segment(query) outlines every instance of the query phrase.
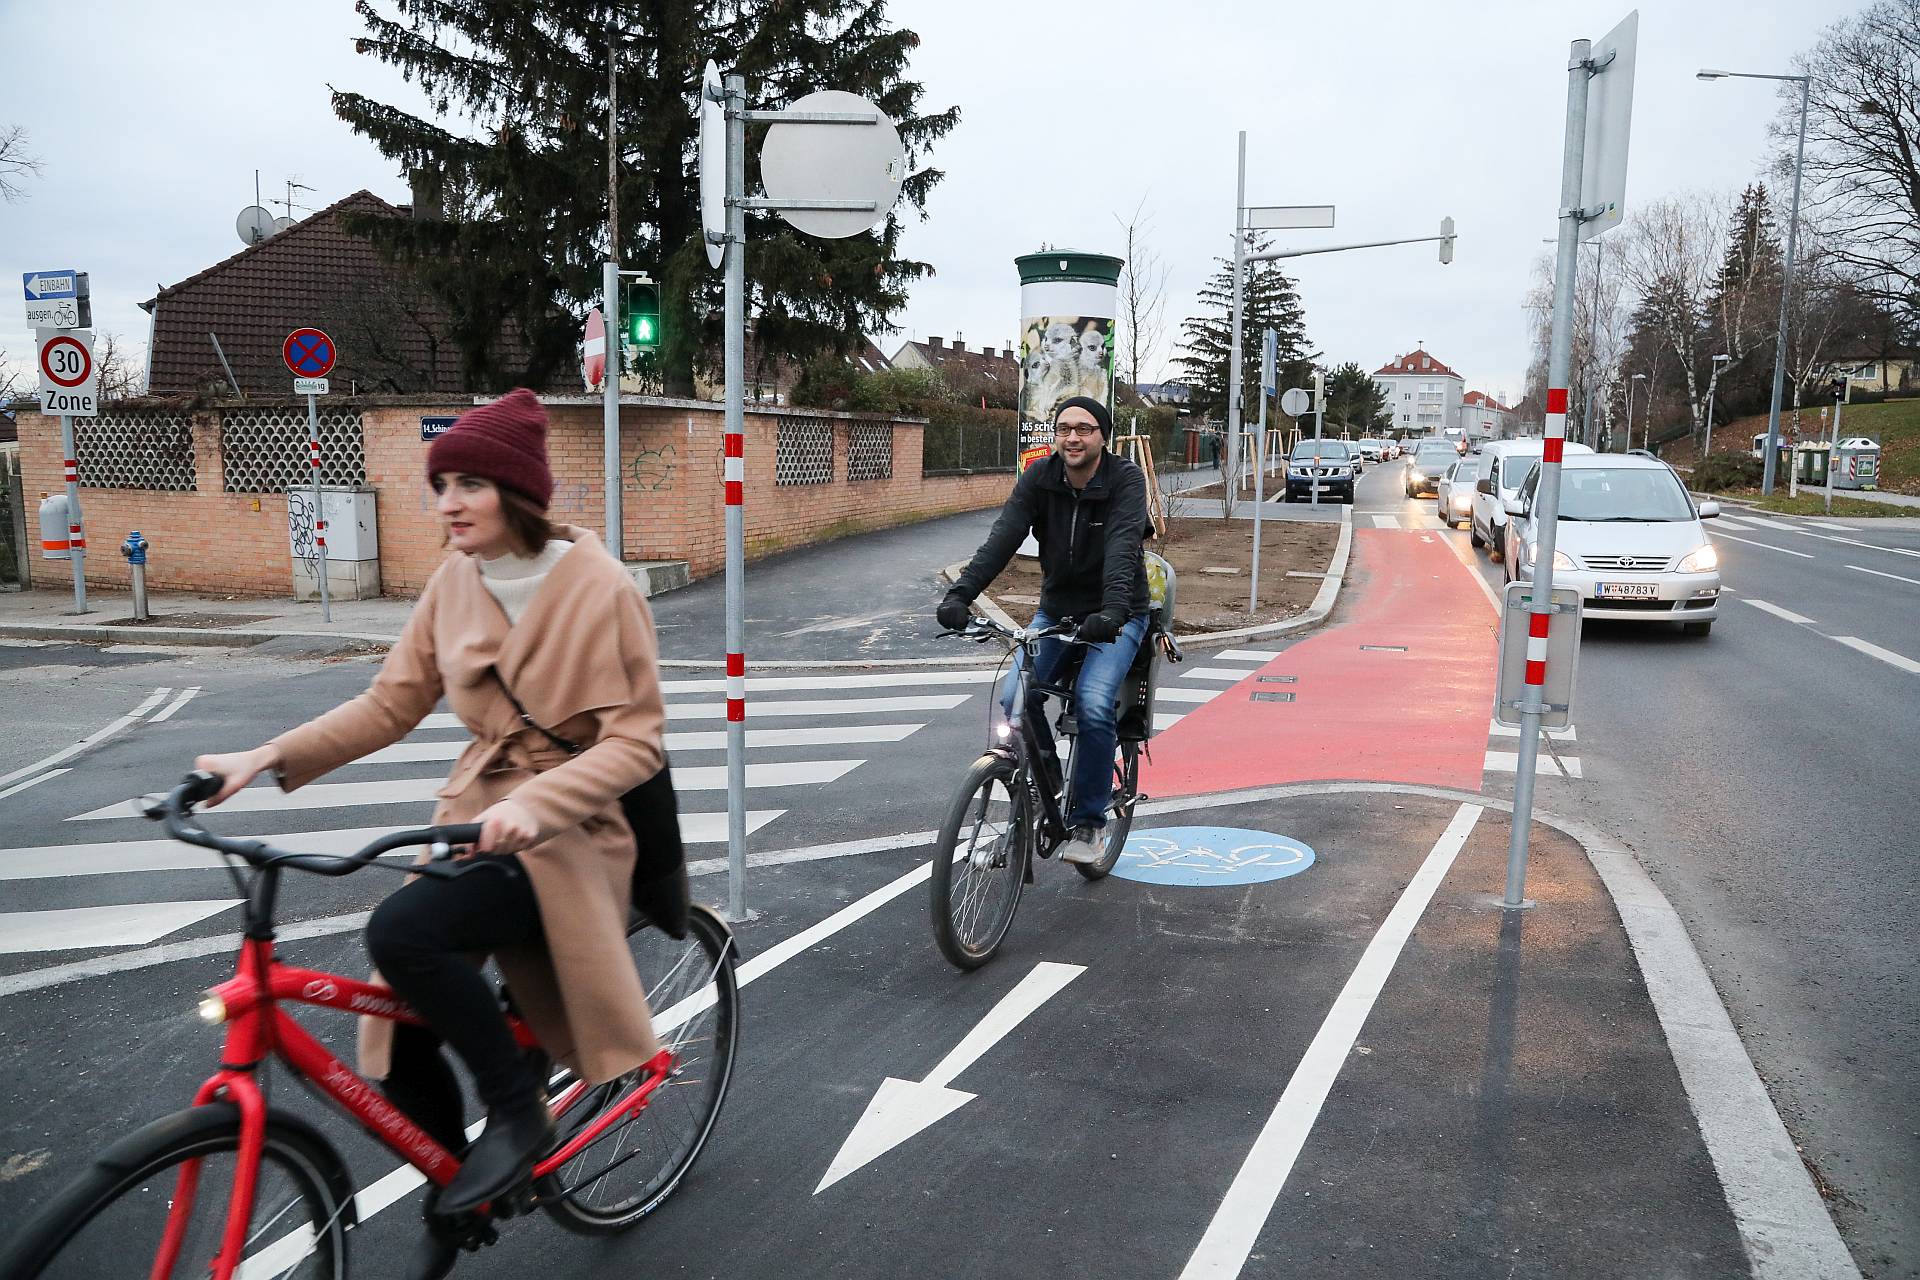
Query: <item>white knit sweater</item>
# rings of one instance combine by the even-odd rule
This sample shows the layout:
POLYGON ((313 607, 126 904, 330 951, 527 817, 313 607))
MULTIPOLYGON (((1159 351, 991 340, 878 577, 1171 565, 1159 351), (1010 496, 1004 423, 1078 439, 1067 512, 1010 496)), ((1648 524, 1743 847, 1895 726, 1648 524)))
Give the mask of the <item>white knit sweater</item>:
POLYGON ((513 623, 517 623, 547 574, 574 544, 570 540, 552 539, 547 542, 539 554, 529 557, 511 553, 491 559, 482 558, 479 563, 484 585, 513 623))

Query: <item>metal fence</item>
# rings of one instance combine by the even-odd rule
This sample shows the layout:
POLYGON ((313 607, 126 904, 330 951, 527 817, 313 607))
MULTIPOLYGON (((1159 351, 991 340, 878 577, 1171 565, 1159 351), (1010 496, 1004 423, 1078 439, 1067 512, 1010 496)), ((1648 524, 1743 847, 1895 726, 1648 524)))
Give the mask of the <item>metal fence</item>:
POLYGON ((984 472, 1014 472, 1018 457, 1018 427, 1013 423, 985 425, 961 422, 929 422, 923 434, 922 475, 927 476, 984 472))

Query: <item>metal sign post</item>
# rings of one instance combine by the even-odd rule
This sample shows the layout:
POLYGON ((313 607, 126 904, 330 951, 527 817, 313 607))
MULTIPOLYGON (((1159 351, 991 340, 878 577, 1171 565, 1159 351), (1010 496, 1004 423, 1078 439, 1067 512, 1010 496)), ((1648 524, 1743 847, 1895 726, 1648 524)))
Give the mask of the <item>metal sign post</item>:
POLYGON ((317 425, 316 395, 309 393, 307 397, 309 437, 309 459, 315 519, 316 567, 323 612, 323 622, 330 623, 330 595, 327 571, 324 509, 322 505, 320 448, 317 425))
POLYGON ((1238 134, 1238 160, 1234 238, 1233 285, 1228 383, 1227 428, 1228 452, 1226 469, 1223 475, 1223 515, 1231 518, 1237 493, 1244 442, 1242 438, 1241 372, 1246 255, 1246 211, 1245 204, 1246 132, 1241 130, 1238 134))
POLYGON ((1259 581, 1264 497, 1264 480, 1267 455, 1267 422, 1268 400, 1276 391, 1276 377, 1277 333, 1270 328, 1264 331, 1261 393, 1258 426, 1259 435, 1256 446, 1254 484, 1255 503, 1253 545, 1250 570, 1249 614, 1256 612, 1259 581))
MULTIPOLYGON (((84 570, 86 547, 79 494, 74 417, 98 415, 98 369, 92 354, 92 334, 84 330, 38 330, 39 349, 37 355, 41 413, 60 416, 68 518, 68 547, 73 570, 74 614, 87 613, 84 570)), ((40 273, 44 289, 46 273, 40 273)))
POLYGON ((749 111, 744 76, 732 73, 722 80, 711 60, 706 66, 701 94, 699 163, 703 230, 711 259, 725 266, 724 406, 725 606, 729 879, 728 918, 746 920, 746 725, 744 630, 744 385, 746 212, 752 210, 774 211, 806 234, 838 239, 861 233, 887 215, 905 177, 905 152, 892 121, 872 103, 840 91, 820 91, 801 98, 785 111, 749 111), (762 154, 762 178, 770 195, 756 198, 746 194, 745 136, 748 123, 770 124, 762 154), (715 227, 715 194, 723 194, 724 227, 715 227), (714 155, 716 135, 724 139, 723 155, 714 155))
POLYGON ((60 415, 69 525, 69 546, 73 577, 74 615, 85 614, 87 610, 84 570, 86 547, 77 481, 77 457, 73 420, 70 415, 60 415))
POLYGON ((309 437, 308 441, 316 553, 316 569, 323 613, 323 622, 330 623, 330 593, 327 575, 326 524, 321 491, 321 459, 317 420, 316 396, 330 391, 327 377, 337 361, 337 350, 327 334, 317 328, 303 327, 292 332, 283 343, 283 360, 294 376, 295 393, 307 395, 309 437))
MULTIPOLYGON (((1567 65, 1568 85, 1544 438, 1534 520, 1540 533, 1534 549, 1523 694, 1519 708, 1521 728, 1503 907, 1525 908, 1524 889, 1539 742, 1546 703, 1548 644, 1554 611, 1553 578, 1567 414, 1575 282, 1583 222, 1597 219, 1618 221, 1623 202, 1617 193, 1624 185, 1625 139, 1602 138, 1594 143, 1608 160, 1597 179, 1587 167, 1589 82, 1617 63, 1631 73, 1634 16, 1607 38, 1616 43, 1624 32, 1626 51, 1596 62, 1588 39, 1573 40, 1567 65), (1602 202, 1590 205, 1583 175, 1599 185, 1602 202)), ((1607 100, 1607 119, 1623 129, 1630 105, 1630 79, 1625 87, 1629 99, 1623 107, 1617 82, 1607 100)))

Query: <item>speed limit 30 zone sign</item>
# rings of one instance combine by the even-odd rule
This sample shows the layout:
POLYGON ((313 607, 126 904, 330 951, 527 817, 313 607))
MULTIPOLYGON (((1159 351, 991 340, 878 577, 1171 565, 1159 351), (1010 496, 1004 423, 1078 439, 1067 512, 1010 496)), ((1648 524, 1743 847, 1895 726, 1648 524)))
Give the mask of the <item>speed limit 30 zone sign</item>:
POLYGON ((41 411, 47 415, 97 416, 99 410, 97 382, 98 372, 91 350, 91 334, 83 331, 62 331, 41 343, 38 362, 41 411))

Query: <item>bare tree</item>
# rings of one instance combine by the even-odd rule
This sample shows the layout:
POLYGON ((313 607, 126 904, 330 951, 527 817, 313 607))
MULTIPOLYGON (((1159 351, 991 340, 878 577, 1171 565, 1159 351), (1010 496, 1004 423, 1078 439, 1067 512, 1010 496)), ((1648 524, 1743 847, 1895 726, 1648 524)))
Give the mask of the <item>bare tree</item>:
POLYGON ((29 141, 26 129, 17 125, 0 125, 0 202, 13 203, 25 198, 24 178, 39 176, 43 168, 42 160, 28 152, 29 141))
POLYGON ((1673 354, 1686 395, 1690 420, 1696 437, 1704 435, 1705 399, 1713 392, 1721 367, 1711 362, 1704 320, 1711 305, 1720 261, 1723 230, 1717 203, 1697 195, 1663 198, 1646 205, 1617 238, 1625 277, 1639 298, 1641 323, 1651 325, 1665 350, 1673 354))
POLYGON ((0 348, 0 407, 9 404, 18 396, 25 394, 27 370, 10 359, 6 350, 0 348))
MULTIPOLYGON (((1920 323, 1920 0, 1882 0, 1827 29, 1811 53, 1798 60, 1800 70, 1811 77, 1805 163, 1806 209, 1823 223, 1835 263, 1847 268, 1871 297, 1903 312, 1908 324, 1920 323)), ((1772 128, 1789 166, 1798 130, 1798 94, 1790 94, 1772 128)))
POLYGON ((1148 242, 1152 222, 1144 196, 1129 220, 1114 216, 1123 229, 1126 264, 1118 286, 1123 331, 1124 381, 1137 386, 1144 367, 1153 360, 1165 337, 1164 307, 1169 268, 1148 242))
POLYGON ((103 332, 94 345, 95 364, 98 371, 99 398, 103 403, 142 395, 145 391, 144 349, 130 349, 117 334, 103 332))

